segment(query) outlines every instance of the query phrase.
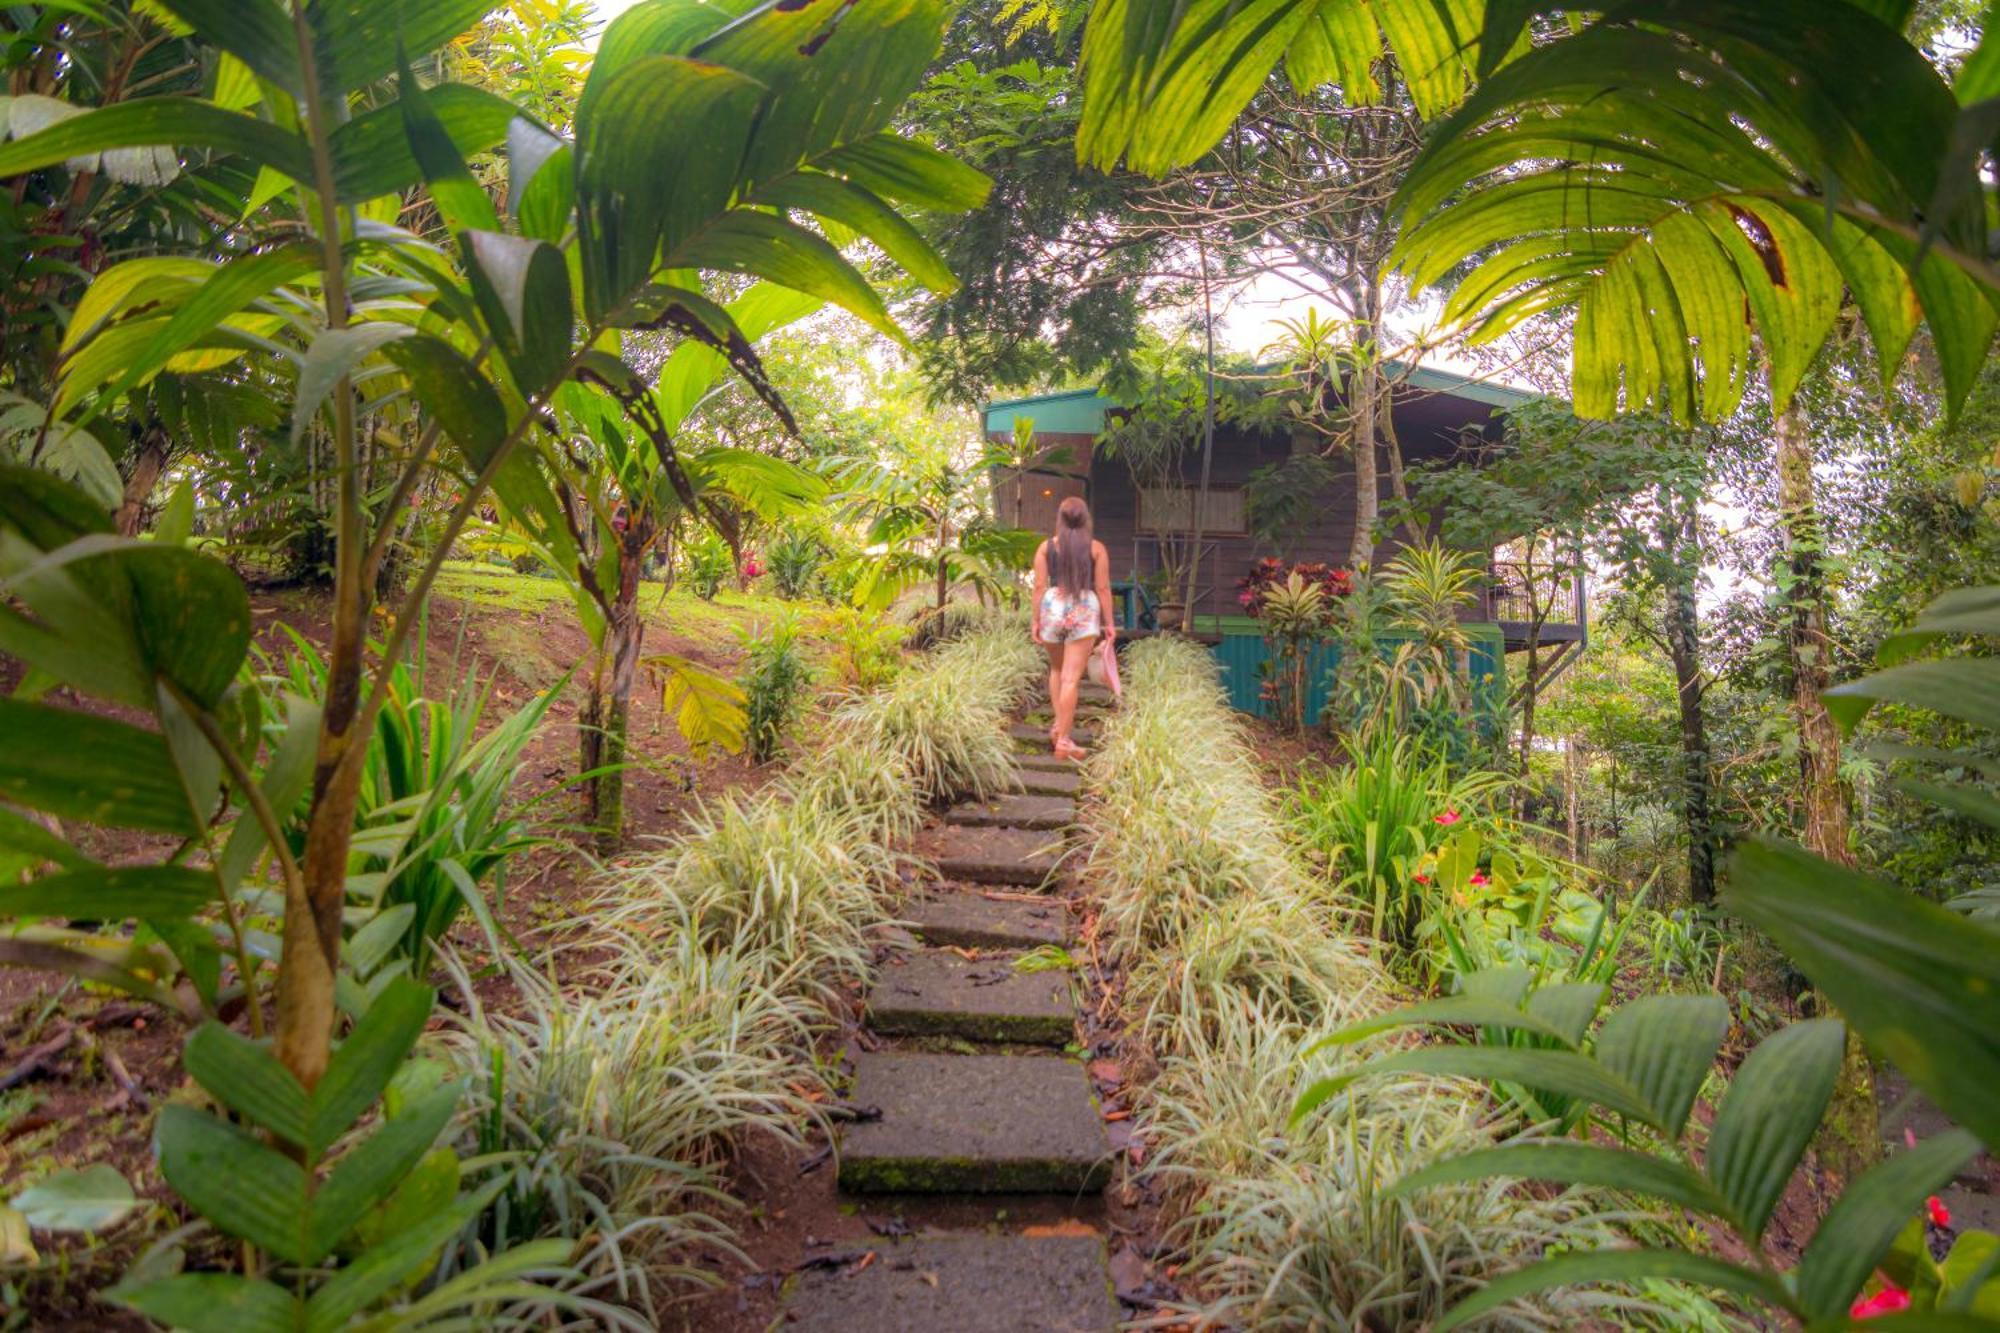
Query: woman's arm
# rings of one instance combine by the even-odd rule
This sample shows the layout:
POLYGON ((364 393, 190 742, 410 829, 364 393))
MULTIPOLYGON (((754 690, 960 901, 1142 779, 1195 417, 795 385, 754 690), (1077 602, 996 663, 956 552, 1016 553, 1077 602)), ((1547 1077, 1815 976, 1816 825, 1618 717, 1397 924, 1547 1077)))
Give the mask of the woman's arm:
POLYGON ((1093 563, 1096 575, 1096 595, 1100 610, 1103 633, 1107 640, 1115 639, 1117 633, 1111 593, 1108 553, 1102 543, 1093 542, 1093 563))
POLYGON ((1048 543, 1044 542, 1037 549, 1033 563, 1033 585, 1031 599, 1031 623, 1033 637, 1039 641, 1041 634, 1040 614, 1043 595, 1048 586, 1047 554, 1048 543))

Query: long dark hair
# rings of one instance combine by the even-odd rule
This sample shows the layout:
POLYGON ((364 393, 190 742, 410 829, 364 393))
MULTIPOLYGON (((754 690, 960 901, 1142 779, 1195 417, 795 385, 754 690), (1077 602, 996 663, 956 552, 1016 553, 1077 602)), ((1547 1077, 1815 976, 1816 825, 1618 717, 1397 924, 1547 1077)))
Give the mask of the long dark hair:
POLYGON ((1094 582, 1093 540, 1091 516, 1088 507, 1080 497, 1072 496, 1064 499, 1059 506, 1056 533, 1050 542, 1049 572, 1052 580, 1066 596, 1073 597, 1091 588, 1094 582))

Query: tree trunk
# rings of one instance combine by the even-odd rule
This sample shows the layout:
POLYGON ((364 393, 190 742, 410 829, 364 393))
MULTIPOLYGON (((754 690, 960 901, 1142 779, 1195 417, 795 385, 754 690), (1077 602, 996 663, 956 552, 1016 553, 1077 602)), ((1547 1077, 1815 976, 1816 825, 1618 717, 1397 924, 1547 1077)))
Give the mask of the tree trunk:
POLYGON ((123 496, 115 517, 117 533, 128 538, 138 536, 146 502, 157 484, 167 456, 167 442, 163 432, 155 425, 147 428, 138 440, 130 471, 124 481, 123 496))
POLYGON ((937 563, 935 592, 937 609, 942 610, 947 603, 949 590, 949 566, 948 557, 950 538, 949 516, 941 514, 938 523, 936 559, 937 563))
POLYGON ((1704 688, 1701 673, 1695 576, 1700 560, 1695 545, 1693 502, 1676 507, 1672 494, 1663 494, 1661 532, 1672 572, 1666 590, 1665 635, 1676 683, 1681 747, 1683 825, 1688 844, 1687 872, 1689 900, 1698 907, 1713 903, 1715 896, 1715 844, 1710 795, 1710 754, 1706 738, 1704 688))
POLYGON ((642 523, 634 522, 620 538, 619 584, 607 618, 605 633, 583 710, 579 714, 581 772, 606 769, 587 781, 586 812, 600 855, 616 851, 622 839, 623 765, 627 751, 631 697, 643 641, 644 625, 637 608, 644 558, 650 544, 642 523))
POLYGON ((1564 756, 1564 795, 1567 837, 1570 859, 1581 863, 1588 853, 1581 816, 1582 750, 1572 737, 1565 737, 1563 742, 1564 756))
POLYGON ((1351 385, 1355 490, 1354 525, 1349 561, 1353 568, 1373 565, 1374 531, 1379 515, 1379 477, 1376 454, 1377 442, 1376 414, 1380 372, 1375 343, 1379 330, 1380 289, 1366 288, 1357 303, 1361 316, 1356 320, 1355 337, 1361 353, 1351 385))
POLYGON ((1846 866, 1854 863, 1849 847, 1849 794, 1840 776, 1840 733, 1819 697, 1830 683, 1830 650, 1823 565, 1824 536, 1814 500, 1811 443, 1800 409, 1795 403, 1777 418, 1776 445, 1780 513, 1789 577, 1786 643, 1794 716, 1799 735, 1805 846, 1816 854, 1846 866))
MULTIPOLYGON (((1788 566, 1786 643, 1794 716, 1799 735, 1805 846, 1817 855, 1840 865, 1854 864, 1849 842, 1849 794, 1839 772, 1841 744, 1838 730, 1820 697, 1832 678, 1824 569, 1824 533, 1814 500, 1811 440, 1797 400, 1776 418, 1775 447, 1779 487, 1779 514, 1788 566)), ((1852 1181, 1880 1156, 1879 1124, 1870 1063, 1858 1037, 1850 1028, 1841 1077, 1815 1140, 1821 1159, 1843 1181, 1852 1181)))

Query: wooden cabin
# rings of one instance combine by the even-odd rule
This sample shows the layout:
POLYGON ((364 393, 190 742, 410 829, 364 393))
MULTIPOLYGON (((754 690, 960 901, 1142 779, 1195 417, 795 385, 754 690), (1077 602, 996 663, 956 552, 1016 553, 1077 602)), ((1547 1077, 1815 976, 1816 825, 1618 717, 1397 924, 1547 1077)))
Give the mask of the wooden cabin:
MULTIPOLYGON (((1283 462, 1296 447, 1289 432, 1217 425, 1205 502, 1146 494, 1122 461, 1100 450, 1097 441, 1121 408, 1094 388, 990 402, 983 410, 983 432, 994 441, 1010 440, 1020 419, 1029 419, 1044 458, 1061 450, 1066 456, 1019 472, 1001 471, 994 476, 995 510, 1003 523, 1052 532, 1057 504, 1075 494, 1090 503, 1096 535, 1110 553, 1126 629, 1144 633, 1135 589, 1161 568, 1162 524, 1185 528, 1197 503, 1201 507, 1200 552, 1187 631, 1213 646, 1238 707, 1258 712, 1257 665, 1265 657, 1261 628, 1238 606, 1238 585, 1258 559, 1268 556, 1346 566, 1352 546, 1355 479, 1350 465, 1337 474, 1311 507, 1317 517, 1298 529, 1284 551, 1271 550, 1250 534, 1245 487, 1260 468, 1283 462)), ((1434 369, 1394 367, 1392 422, 1406 465, 1451 458, 1498 442, 1498 411, 1528 401, 1532 394, 1434 369)), ((1531 633, 1545 652, 1573 652, 1587 637, 1581 580, 1562 599, 1563 607, 1536 630, 1518 574, 1491 551, 1481 551, 1488 575, 1477 602, 1466 612, 1467 630, 1475 645, 1472 671, 1505 680, 1506 654, 1527 649, 1531 633)), ((1374 547, 1377 567, 1400 549, 1400 536, 1388 536, 1374 547)), ((1190 484, 1196 484, 1201 452, 1197 445, 1185 455, 1190 484)), ((1386 465, 1378 481, 1382 498, 1390 497, 1386 465)))

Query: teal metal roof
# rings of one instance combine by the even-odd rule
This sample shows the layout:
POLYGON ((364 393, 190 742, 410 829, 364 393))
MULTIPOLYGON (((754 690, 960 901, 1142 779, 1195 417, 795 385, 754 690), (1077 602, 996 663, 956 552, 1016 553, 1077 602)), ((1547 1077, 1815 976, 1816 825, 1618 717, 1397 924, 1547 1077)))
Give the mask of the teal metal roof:
MULTIPOLYGON (((1072 433, 1094 435, 1101 433, 1106 410, 1118 405, 1096 388, 1087 388, 991 401, 982 408, 985 434, 1011 434, 1017 418, 1029 418, 1039 433, 1072 433)), ((1537 393, 1477 380, 1448 371, 1421 367, 1413 368, 1392 360, 1385 364, 1392 375, 1400 375, 1405 384, 1420 391, 1446 394, 1497 408, 1515 407, 1539 397, 1537 393)))

